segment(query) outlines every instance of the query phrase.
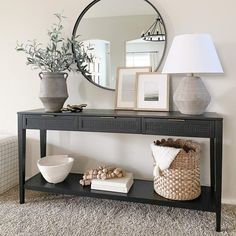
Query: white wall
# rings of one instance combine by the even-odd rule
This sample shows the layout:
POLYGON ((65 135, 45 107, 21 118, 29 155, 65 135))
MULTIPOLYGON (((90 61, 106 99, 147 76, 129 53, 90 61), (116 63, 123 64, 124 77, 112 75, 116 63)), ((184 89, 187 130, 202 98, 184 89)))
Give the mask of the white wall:
MULTIPOLYGON (((214 40, 225 71, 225 75, 212 75, 202 76, 206 85, 212 95, 212 101, 208 109, 210 111, 216 111, 224 116, 224 149, 223 172, 223 197, 225 202, 236 202, 236 190, 235 186, 236 176, 236 147, 235 143, 236 125, 235 119, 236 115, 236 109, 235 105, 236 99, 235 91, 236 87, 235 74, 236 50, 236 31, 233 24, 236 19, 235 9, 236 5, 235 0, 229 0, 225 2, 217 0, 201 0, 197 1, 181 0, 177 1, 165 0, 153 0, 154 5, 159 9, 166 24, 169 39, 168 48, 174 35, 185 33, 191 33, 206 32, 211 34, 214 40)), ((14 49, 17 40, 22 41, 36 38, 42 41, 46 41, 46 30, 54 20, 52 14, 64 10, 64 14, 68 16, 66 27, 67 34, 71 33, 76 17, 90 1, 64 0, 58 1, 54 0, 48 1, 23 0, 19 1, 9 0, 1 3, 0 14, 0 26, 1 32, 0 55, 1 74, 0 79, 0 105, 1 109, 0 122, 0 130, 15 133, 17 129, 16 116, 17 111, 41 107, 38 97, 39 85, 38 71, 31 71, 25 64, 24 55, 17 54, 14 49)), ((149 144, 158 137, 135 135, 94 133, 50 132, 48 140, 49 146, 49 153, 70 153, 77 158, 74 170, 81 171, 96 164, 96 162, 106 162, 118 164, 135 172, 135 177, 151 178, 152 168, 152 159, 150 155, 149 144)), ((114 108, 114 93, 97 88, 77 74, 71 74, 68 83, 70 97, 67 103, 88 103, 90 108, 114 108)), ((39 157, 38 131, 29 131, 28 135, 27 164, 27 176, 32 175, 36 170, 35 160, 39 157)), ((199 140, 203 145, 202 168, 202 183, 209 183, 209 167, 208 142, 199 140)), ((174 91, 181 77, 173 77, 171 87, 174 91)))

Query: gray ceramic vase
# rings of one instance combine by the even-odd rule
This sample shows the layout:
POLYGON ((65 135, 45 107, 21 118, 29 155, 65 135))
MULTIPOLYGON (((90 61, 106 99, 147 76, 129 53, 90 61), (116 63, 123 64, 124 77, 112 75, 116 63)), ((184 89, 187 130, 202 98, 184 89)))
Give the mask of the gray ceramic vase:
POLYGON ((66 80, 69 74, 65 73, 45 72, 41 72, 39 75, 41 79, 40 88, 40 92, 39 97, 44 106, 46 112, 60 112, 64 104, 68 97, 68 94, 66 80))

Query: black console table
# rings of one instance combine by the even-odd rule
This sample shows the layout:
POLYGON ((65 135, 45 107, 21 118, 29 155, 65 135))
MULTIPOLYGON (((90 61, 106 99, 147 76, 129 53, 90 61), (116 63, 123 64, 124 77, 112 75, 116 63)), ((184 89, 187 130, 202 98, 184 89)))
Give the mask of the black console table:
POLYGON ((86 110, 81 113, 46 113, 42 110, 36 110, 20 112, 18 114, 19 164, 20 198, 20 204, 25 203, 25 189, 49 192, 84 196, 136 202, 183 208, 214 212, 216 213, 216 230, 221 231, 221 202, 222 180, 222 139, 223 119, 214 113, 208 113, 198 116, 191 116, 183 115, 178 112, 147 112, 125 111, 103 110, 86 110), (178 201, 168 200, 157 195, 154 191, 152 181, 139 180, 135 180, 133 186, 128 194, 91 190, 90 187, 81 187, 79 181, 82 175, 80 174, 70 174, 63 183, 55 184, 50 184, 46 182, 40 173, 25 182, 25 163, 26 141, 26 129, 35 129, 40 130, 40 143, 41 157, 46 156, 46 134, 47 130, 81 131, 91 132, 127 133, 149 135, 158 135, 192 137, 210 138, 210 174, 211 186, 202 186, 202 192, 200 197, 191 201, 178 201))

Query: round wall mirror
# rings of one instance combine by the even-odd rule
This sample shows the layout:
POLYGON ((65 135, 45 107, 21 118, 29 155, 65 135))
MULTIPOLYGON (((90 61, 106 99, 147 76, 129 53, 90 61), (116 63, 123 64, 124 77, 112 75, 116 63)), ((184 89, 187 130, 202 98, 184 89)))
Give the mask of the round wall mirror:
POLYGON ((152 71, 157 71, 163 59, 166 47, 166 29, 162 17, 156 8, 147 0, 134 0, 130 1, 124 0, 95 0, 87 6, 78 18, 75 24, 73 32, 73 36, 79 35, 78 40, 83 42, 84 49, 91 48, 87 52, 92 58, 90 62, 86 63, 88 73, 82 73, 89 81, 99 87, 110 90, 114 90, 116 85, 116 72, 118 67, 144 67, 148 66, 152 67, 152 71))

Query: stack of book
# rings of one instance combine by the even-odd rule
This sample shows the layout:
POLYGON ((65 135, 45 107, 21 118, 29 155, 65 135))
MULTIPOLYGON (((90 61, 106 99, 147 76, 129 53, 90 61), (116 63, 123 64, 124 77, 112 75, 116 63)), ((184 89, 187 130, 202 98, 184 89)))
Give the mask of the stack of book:
POLYGON ((123 193, 128 193, 130 189, 133 184, 133 174, 131 173, 126 173, 124 177, 120 178, 108 179, 104 180, 98 179, 93 179, 91 183, 91 189, 97 190, 108 191, 123 193))

